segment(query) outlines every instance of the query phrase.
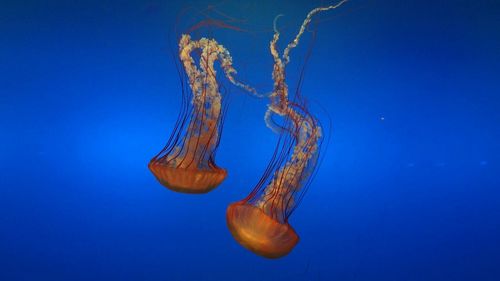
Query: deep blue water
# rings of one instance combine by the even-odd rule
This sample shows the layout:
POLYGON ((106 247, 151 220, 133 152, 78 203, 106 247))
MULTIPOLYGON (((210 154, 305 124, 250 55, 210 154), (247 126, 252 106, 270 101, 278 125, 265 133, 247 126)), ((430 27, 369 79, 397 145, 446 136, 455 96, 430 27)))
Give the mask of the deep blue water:
MULTIPOLYGON (((146 167, 149 160, 163 147, 178 115, 181 95, 179 81, 170 50, 176 48, 172 35, 175 24, 184 30, 203 19, 227 15, 244 21, 230 21, 245 32, 211 26, 197 30, 196 35, 214 36, 231 51, 239 77, 264 92, 271 90, 271 59, 268 49, 273 19, 279 13, 283 35, 280 47, 291 39, 307 12, 322 1, 190 1, 0 1, 0 280, 412 280, 500 280, 500 3, 496 1, 352 1, 337 10, 320 14, 311 58, 307 64, 302 93, 310 102, 310 111, 332 126, 331 138, 316 177, 304 199, 290 220, 302 240, 288 257, 270 261, 248 252, 234 241, 224 223, 227 204, 242 199, 256 184, 272 155, 278 138, 262 122, 267 101, 253 98, 234 88, 226 97, 229 109, 216 161, 230 173, 221 186, 207 195, 197 196, 174 193, 160 186, 146 167)), ((307 33, 301 46, 293 51, 287 81, 293 90, 312 34, 307 33)))

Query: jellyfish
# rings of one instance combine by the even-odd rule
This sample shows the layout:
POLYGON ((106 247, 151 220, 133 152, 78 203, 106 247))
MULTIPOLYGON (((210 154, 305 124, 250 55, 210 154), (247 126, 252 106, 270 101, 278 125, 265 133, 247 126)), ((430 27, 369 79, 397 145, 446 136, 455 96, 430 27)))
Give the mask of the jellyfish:
POLYGON ((217 166, 215 162, 215 155, 220 139, 224 114, 221 104, 221 96, 219 84, 216 77, 215 63, 218 61, 227 79, 233 84, 251 93, 258 95, 254 89, 249 86, 238 81, 234 77, 235 71, 230 53, 225 47, 213 39, 202 38, 194 41, 189 34, 182 34, 179 43, 179 57, 185 72, 187 79, 180 79, 183 88, 182 109, 173 131, 165 147, 149 162, 148 167, 160 183, 171 190, 184 193, 206 193, 218 186, 225 178, 227 174, 226 170, 217 166), (194 54, 200 54, 198 60, 194 59, 194 54), (189 102, 189 92, 192 96, 189 102), (195 65, 197 60, 199 65, 195 65))
POLYGON ((269 96, 270 102, 265 118, 267 126, 280 135, 278 145, 272 159, 260 181, 249 195, 242 200, 229 205, 226 212, 226 219, 229 230, 237 242, 249 250, 261 256, 268 258, 277 258, 287 255, 299 241, 299 237, 294 229, 288 222, 288 218, 298 205, 309 185, 317 163, 322 137, 322 130, 319 122, 308 110, 305 102, 299 92, 293 101, 288 98, 288 87, 285 80, 285 67, 290 61, 289 52, 298 45, 300 38, 315 14, 338 7, 346 1, 342 1, 335 5, 317 8, 310 11, 301 26, 294 40, 289 43, 280 56, 276 46, 280 34, 276 27, 276 18, 274 24, 274 36, 270 43, 270 51, 274 61, 272 76, 274 82, 273 90, 269 96), (279 115, 284 121, 279 124, 272 118, 279 115))

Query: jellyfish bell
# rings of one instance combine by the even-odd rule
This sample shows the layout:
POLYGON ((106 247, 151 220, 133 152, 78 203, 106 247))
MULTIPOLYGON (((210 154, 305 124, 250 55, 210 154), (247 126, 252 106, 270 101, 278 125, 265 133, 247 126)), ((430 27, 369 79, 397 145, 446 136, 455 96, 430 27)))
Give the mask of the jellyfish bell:
POLYGON ((152 158, 148 165, 149 169, 162 185, 174 191, 185 193, 207 193, 219 185, 227 177, 227 171, 215 165, 215 155, 223 128, 224 112, 222 108, 222 100, 219 83, 216 77, 215 63, 218 62, 227 79, 233 84, 253 94, 258 95, 254 89, 236 80, 233 76, 236 72, 233 66, 229 51, 222 45, 213 39, 202 38, 198 40, 193 40, 190 35, 183 34, 179 42, 179 56, 184 72, 182 83, 183 95, 181 111, 173 132, 167 144, 159 154, 152 158), (196 53, 200 57, 193 57, 196 53))
POLYGON ((289 223, 281 223, 269 216, 260 209, 252 205, 241 202, 236 202, 229 206, 226 213, 226 219, 228 227, 232 235, 239 244, 258 255, 269 258, 278 258, 287 255, 295 246, 298 242, 299 238, 295 231, 289 223))
POLYGON ((159 182, 164 186, 174 191, 184 193, 206 193, 220 185, 227 175, 227 170, 220 168, 216 168, 212 170, 190 169, 185 169, 173 168, 158 162, 151 161, 148 165, 148 167, 159 182))

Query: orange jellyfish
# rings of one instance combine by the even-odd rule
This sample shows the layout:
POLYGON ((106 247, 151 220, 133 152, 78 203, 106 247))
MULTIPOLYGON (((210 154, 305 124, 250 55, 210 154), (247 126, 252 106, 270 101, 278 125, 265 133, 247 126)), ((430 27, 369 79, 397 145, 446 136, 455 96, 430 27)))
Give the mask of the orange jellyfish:
POLYGON ((313 9, 307 16, 294 40, 286 46, 281 57, 276 47, 280 34, 275 27, 274 36, 270 43, 270 51, 274 61, 272 76, 274 81, 273 91, 270 95, 270 104, 265 116, 266 123, 272 130, 280 134, 280 140, 272 160, 260 181, 254 189, 245 199, 231 204, 228 208, 226 214, 227 225, 234 238, 243 246, 249 250, 261 256, 269 258, 277 258, 287 255, 299 241, 299 237, 288 221, 289 216, 298 205, 308 186, 316 166, 322 138, 322 130, 316 118, 309 113, 302 98, 298 95, 293 101, 289 100, 288 89, 285 79, 285 68, 289 61, 289 51, 298 45, 301 36, 314 15, 319 12, 336 8, 346 1, 342 1, 335 5, 313 9), (284 123, 280 125, 272 119, 275 114, 284 118, 284 123))
POLYGON ((228 50, 222 45, 212 39, 202 38, 198 40, 192 40, 190 35, 183 34, 179 43, 179 57, 188 80, 181 79, 183 96, 181 112, 166 146, 149 162, 148 167, 161 184, 174 191, 186 193, 206 193, 218 186, 225 178, 227 174, 226 170, 217 166, 215 162, 215 154, 220 138, 224 118, 221 106, 221 95, 214 66, 217 60, 226 77, 231 83, 252 93, 257 94, 254 89, 235 80, 233 76, 236 72, 233 66, 232 59, 228 50), (192 53, 199 54, 198 67, 192 53), (192 96, 190 101, 188 94, 192 96))

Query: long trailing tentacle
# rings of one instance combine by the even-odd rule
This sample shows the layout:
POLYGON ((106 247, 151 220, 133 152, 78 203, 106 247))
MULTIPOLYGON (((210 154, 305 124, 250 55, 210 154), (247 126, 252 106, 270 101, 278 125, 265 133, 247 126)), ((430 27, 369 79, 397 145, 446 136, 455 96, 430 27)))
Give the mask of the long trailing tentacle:
POLYGON ((264 118, 268 127, 278 133, 288 133, 273 121, 272 115, 276 114, 290 120, 288 131, 294 139, 293 148, 287 161, 276 170, 271 180, 265 188, 262 195, 254 203, 275 219, 284 222, 297 203, 295 194, 304 187, 312 174, 317 163, 318 153, 322 135, 322 130, 317 120, 301 105, 289 100, 288 89, 285 78, 285 68, 290 61, 289 52, 298 45, 301 37, 314 15, 320 12, 335 9, 348 0, 343 0, 334 5, 316 8, 310 11, 304 20, 296 36, 286 47, 281 56, 276 46, 280 36, 277 26, 277 21, 281 15, 276 16, 273 23, 274 34, 269 46, 274 62, 272 76, 274 83, 273 92, 269 95, 270 104, 264 118))
POLYGON ((286 64, 290 61, 289 57, 289 53, 291 49, 295 48, 298 44, 302 35, 310 22, 311 22, 313 16, 318 13, 320 12, 338 8, 340 6, 349 0, 341 0, 341 1, 334 5, 332 5, 324 7, 319 7, 314 9, 309 12, 302 24, 295 38, 288 44, 283 53, 283 59, 285 64, 286 64))
MULTIPOLYGON (((199 77, 199 73, 190 54, 195 49, 207 50, 209 51, 208 55, 215 61, 217 57, 221 64, 221 66, 226 76, 230 82, 257 97, 263 97, 263 95, 259 94, 256 89, 246 84, 235 79, 234 76, 237 72, 233 65, 232 58, 229 51, 222 45, 213 39, 202 38, 198 40, 192 40, 190 35, 184 34, 181 38, 179 45, 180 45, 180 56, 189 78, 194 81, 195 77, 199 77)), ((212 66, 209 70, 215 73, 215 71, 212 66)))

